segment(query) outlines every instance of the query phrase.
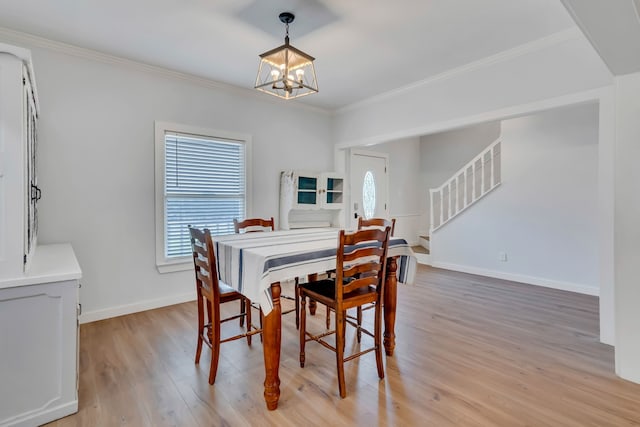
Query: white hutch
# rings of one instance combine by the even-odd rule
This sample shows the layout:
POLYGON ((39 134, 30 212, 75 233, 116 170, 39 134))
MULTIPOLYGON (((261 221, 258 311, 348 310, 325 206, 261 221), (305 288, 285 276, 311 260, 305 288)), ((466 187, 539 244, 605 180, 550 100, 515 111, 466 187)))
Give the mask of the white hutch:
POLYGON ((332 227, 343 228, 343 213, 345 197, 344 175, 333 172, 314 172, 294 170, 281 172, 280 183, 280 219, 279 224, 280 228, 286 230, 296 228, 325 227, 332 227))
POLYGON ((78 411, 77 385, 78 341, 78 290, 81 271, 70 244, 37 245, 38 217, 38 202, 42 195, 37 179, 37 125, 39 109, 30 51, 18 47, 0 44, 0 426, 36 426, 78 411))

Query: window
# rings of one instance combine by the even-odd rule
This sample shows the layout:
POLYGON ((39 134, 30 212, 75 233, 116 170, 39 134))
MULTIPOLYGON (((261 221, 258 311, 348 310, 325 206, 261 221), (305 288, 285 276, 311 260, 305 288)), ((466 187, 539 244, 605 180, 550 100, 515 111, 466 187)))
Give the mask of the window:
POLYGON ((373 217, 375 211, 376 201, 376 189, 374 177, 372 171, 367 171, 364 178, 362 194, 363 205, 364 215, 365 219, 369 219, 373 217))
POLYGON ((218 131, 198 129, 179 125, 156 122, 156 262, 161 273, 191 268, 191 250, 188 226, 210 229, 213 235, 234 233, 233 218, 245 218, 247 212, 248 190, 248 174, 250 166, 250 136, 236 135, 218 131))

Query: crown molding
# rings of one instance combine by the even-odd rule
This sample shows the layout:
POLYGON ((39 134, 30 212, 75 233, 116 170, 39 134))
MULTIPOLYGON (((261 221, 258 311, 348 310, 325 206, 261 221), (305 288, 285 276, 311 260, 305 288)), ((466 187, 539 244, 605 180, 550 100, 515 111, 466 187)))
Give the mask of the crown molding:
POLYGON ((576 26, 570 28, 498 53, 446 71, 419 81, 385 92, 335 110, 336 115, 352 110, 356 109, 394 97, 400 96, 406 93, 442 80, 450 79, 456 76, 474 71, 498 63, 503 62, 577 38, 584 36, 577 26, 576 26))
POLYGON ((254 90, 233 85, 207 78, 146 63, 82 47, 49 39, 31 34, 10 29, 0 26, 0 40, 11 43, 26 44, 33 47, 41 48, 81 58, 124 67, 134 70, 144 72, 187 82, 211 89, 229 92, 271 104, 276 104, 282 107, 292 107, 298 109, 302 108, 312 112, 330 115, 333 111, 326 109, 290 100, 286 104, 271 96, 267 96, 254 90))

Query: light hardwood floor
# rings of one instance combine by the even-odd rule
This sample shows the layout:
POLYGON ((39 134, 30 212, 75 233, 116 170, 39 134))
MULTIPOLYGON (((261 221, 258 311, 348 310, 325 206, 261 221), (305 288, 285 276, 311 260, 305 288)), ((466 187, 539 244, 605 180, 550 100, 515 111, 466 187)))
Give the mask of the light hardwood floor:
MULTIPOLYGON (((193 302, 83 325, 80 330, 80 412, 49 425, 56 426, 271 426, 328 425, 461 426, 617 426, 640 425, 640 386, 617 378, 613 371, 613 349, 598 342, 598 302, 593 297, 419 266, 415 286, 398 286, 397 346, 394 357, 385 357, 385 380, 378 381, 373 353, 346 364, 347 399, 339 399, 334 354, 314 343, 307 344, 305 369, 298 367, 298 338, 293 315, 284 316, 282 329, 281 396, 277 411, 267 412, 262 395, 264 375, 261 343, 256 339, 250 349, 244 340, 223 344, 215 386, 207 385, 209 350, 205 347, 200 367, 193 363, 196 335, 196 308, 193 302)), ((323 328, 324 312, 321 308, 310 324, 316 330, 323 328)), ((352 332, 346 349, 357 348, 352 332)), ((237 326, 234 321, 223 328, 231 334, 237 326)))

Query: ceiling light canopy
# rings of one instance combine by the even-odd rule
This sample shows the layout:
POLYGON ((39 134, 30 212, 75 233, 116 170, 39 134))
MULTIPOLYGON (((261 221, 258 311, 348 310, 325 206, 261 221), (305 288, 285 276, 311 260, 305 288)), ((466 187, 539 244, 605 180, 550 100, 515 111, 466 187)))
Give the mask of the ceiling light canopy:
POLYGON ((292 99, 318 92, 317 80, 313 63, 314 58, 289 44, 289 24, 296 18, 291 12, 284 12, 279 15, 280 21, 286 24, 285 44, 260 55, 261 59, 255 85, 256 89, 284 99, 292 99))

